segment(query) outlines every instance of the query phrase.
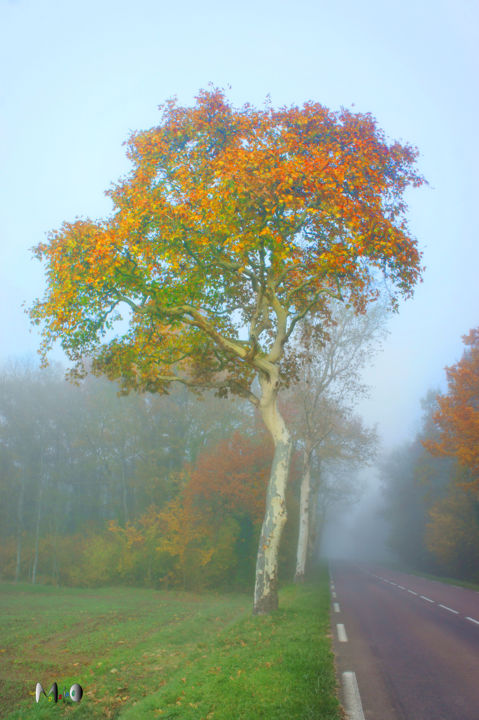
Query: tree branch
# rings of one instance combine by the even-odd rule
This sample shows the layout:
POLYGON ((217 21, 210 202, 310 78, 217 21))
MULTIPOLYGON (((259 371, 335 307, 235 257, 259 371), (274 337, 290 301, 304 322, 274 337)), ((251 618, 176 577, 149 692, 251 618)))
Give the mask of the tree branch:
POLYGON ((316 293, 312 301, 299 313, 294 316, 291 321, 288 331, 287 331, 285 340, 287 341, 291 335, 297 323, 305 317, 319 301, 322 295, 327 295, 334 299, 340 300, 342 298, 328 289, 322 289, 316 293))

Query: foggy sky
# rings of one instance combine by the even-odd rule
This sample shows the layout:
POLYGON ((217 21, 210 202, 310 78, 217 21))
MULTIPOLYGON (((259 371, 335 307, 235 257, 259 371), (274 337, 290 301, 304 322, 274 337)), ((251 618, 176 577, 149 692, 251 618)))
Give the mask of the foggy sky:
POLYGON ((424 253, 424 282, 391 322, 389 340, 364 378, 373 386, 370 401, 360 404, 367 423, 377 423, 386 446, 401 442, 416 432, 420 415, 419 400, 430 387, 444 386, 444 366, 456 362, 462 354, 461 336, 478 324, 478 249, 476 225, 478 150, 477 146, 479 13, 475 0, 377 0, 333 2, 322 0, 267 0, 229 4, 218 1, 172 3, 159 0, 73 0, 0 0, 0 134, 1 138, 0 239, 0 361, 36 352, 39 342, 20 306, 43 294, 42 266, 31 258, 30 248, 45 238, 45 233, 79 216, 97 218, 108 214, 112 205, 102 193, 129 169, 122 144, 131 131, 150 127, 159 121, 157 106, 175 94, 183 104, 191 104, 197 91, 210 83, 230 89, 227 96, 236 104, 262 104, 268 93, 276 106, 313 100, 336 110, 342 106, 373 114, 388 137, 419 146, 419 168, 431 185, 409 193, 410 226, 424 253))

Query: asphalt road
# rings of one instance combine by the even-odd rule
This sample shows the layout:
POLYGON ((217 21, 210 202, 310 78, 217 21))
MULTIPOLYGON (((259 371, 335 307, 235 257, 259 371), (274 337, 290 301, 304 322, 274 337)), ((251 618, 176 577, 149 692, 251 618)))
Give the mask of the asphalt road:
POLYGON ((474 591, 376 567, 332 562, 332 625, 338 674, 352 670, 356 675, 365 720, 479 720, 479 593, 474 591))

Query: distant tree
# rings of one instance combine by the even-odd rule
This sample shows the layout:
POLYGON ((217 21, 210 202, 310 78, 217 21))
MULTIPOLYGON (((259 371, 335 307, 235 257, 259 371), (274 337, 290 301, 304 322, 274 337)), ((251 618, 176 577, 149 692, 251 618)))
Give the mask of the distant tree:
POLYGON ((269 437, 263 433, 263 437, 250 437, 235 431, 233 435, 213 445, 199 456, 195 467, 191 469, 191 479, 188 485, 188 495, 208 505, 218 518, 225 512, 247 513, 256 524, 263 517, 266 488, 271 464, 272 449, 269 437))
POLYGON ((463 356, 459 362, 446 369, 448 384, 448 394, 437 396, 438 408, 432 419, 439 430, 439 438, 430 438, 425 440, 424 445, 434 455, 454 457, 464 470, 459 481, 463 487, 473 491, 479 498, 479 327, 462 338, 466 347, 463 356))
MULTIPOLYGON (((7 528, 16 535, 16 557, 15 580, 19 580, 22 572, 25 539, 31 542, 28 574, 33 584, 37 580, 40 540, 43 527, 50 516, 46 511, 48 507, 56 509, 57 499, 54 492, 60 468, 64 469, 63 447, 65 435, 65 424, 58 410, 66 407, 66 395, 53 392, 59 381, 58 369, 40 373, 31 366, 18 364, 4 372, 0 379, 0 452, 6 472, 1 481, 9 487, 6 507, 8 515, 7 528)), ((72 390, 64 382, 65 389, 72 390)))
MULTIPOLYGON (((454 577, 458 577, 477 582, 479 578, 479 501, 470 491, 463 490, 460 485, 461 479, 456 477, 450 485, 446 496, 436 501, 429 509, 429 521, 426 526, 425 543, 427 548, 435 558, 441 571, 454 577)), ((462 471, 458 470, 459 476, 462 471)))
POLYGON ((389 539, 390 547, 406 565, 425 571, 438 570, 434 554, 426 540, 427 527, 431 520, 430 515, 431 508, 446 497, 454 470, 454 462, 448 458, 432 456, 425 448, 426 439, 437 440, 438 432, 432 418, 437 409, 437 393, 430 389, 421 402, 423 413, 421 429, 414 441, 406 444, 390 453, 381 464, 381 476, 383 488, 384 508, 384 516, 389 525, 389 539))
MULTIPOLYGON (((383 335, 386 315, 385 308, 380 305, 372 306, 368 312, 358 315, 354 310, 338 303, 332 307, 332 319, 326 336, 318 340, 315 336, 314 327, 305 326, 301 339, 306 352, 300 365, 296 382, 291 385, 286 399, 288 415, 292 422, 296 446, 302 450, 303 466, 300 490, 300 511, 295 580, 300 582, 304 579, 308 554, 314 544, 314 540, 318 527, 318 497, 320 482, 320 466, 324 460, 348 460, 350 467, 365 461, 372 454, 375 440, 374 432, 367 430, 351 412, 355 402, 367 391, 361 382, 360 371, 370 359, 374 349, 383 335), (314 477, 311 470, 314 464, 315 470, 314 477)), ((321 499, 326 500, 325 488, 321 499)), ((342 484, 342 496, 346 487, 342 484)))
POLYGON ((396 449, 384 460, 380 468, 383 488, 384 516, 388 526, 388 540, 390 548, 408 567, 431 571, 431 555, 425 546, 425 532, 429 517, 428 513, 431 503, 432 490, 429 484, 418 477, 416 470, 424 451, 418 441, 396 449))
POLYGON ((466 350, 460 362, 447 370, 449 390, 445 396, 430 390, 422 402, 424 412, 421 430, 414 442, 395 452, 382 467, 383 485, 386 509, 385 516, 389 520, 391 547, 407 565, 423 570, 446 573, 454 577, 477 581, 477 565, 479 558, 479 513, 478 478, 475 464, 477 435, 476 427, 478 400, 478 332, 473 330, 465 339, 466 350))
POLYGON ((417 152, 408 145, 388 144, 372 117, 343 110, 335 114, 319 104, 307 103, 301 108, 232 108, 220 90, 201 91, 194 106, 186 109, 171 101, 165 105, 160 126, 132 135, 127 148, 134 170, 108 193, 114 204, 113 216, 104 221, 79 220, 65 225, 36 247, 36 256, 46 262, 47 286, 45 297, 35 303, 30 313, 34 322, 43 323, 44 353, 57 338, 80 376, 85 372, 83 357, 92 357, 94 371, 119 380, 125 389, 165 393, 172 382, 182 382, 196 389, 213 388, 221 395, 232 393, 248 398, 259 409, 275 447, 257 560, 254 613, 265 613, 277 607, 277 572, 279 543, 286 518, 285 494, 291 453, 291 437, 277 406, 278 391, 294 376, 296 353, 287 343, 305 318, 311 315, 327 324, 330 298, 352 303, 360 311, 376 295, 378 279, 387 278, 392 298, 410 295, 421 274, 420 255, 406 225, 404 191, 423 182, 414 168, 417 152), (253 391, 252 382, 258 376, 259 393, 253 391), (115 324, 122 314, 128 323, 115 324))
POLYGON ((359 476, 359 470, 371 463, 375 456, 377 447, 377 435, 375 429, 366 427, 359 416, 343 408, 332 406, 329 420, 332 424, 331 432, 323 444, 318 447, 317 456, 311 467, 312 488, 311 493, 310 526, 308 545, 308 557, 311 561, 314 552, 318 550, 318 543, 327 514, 330 509, 341 504, 358 502, 364 489, 359 476))

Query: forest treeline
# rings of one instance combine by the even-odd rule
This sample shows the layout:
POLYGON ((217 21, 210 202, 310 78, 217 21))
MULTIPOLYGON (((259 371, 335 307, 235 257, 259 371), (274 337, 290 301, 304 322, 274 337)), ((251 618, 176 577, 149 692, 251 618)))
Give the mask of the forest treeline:
POLYGON ((120 398, 115 384, 107 380, 90 377, 77 386, 65 382, 61 368, 38 370, 18 367, 3 374, 0 380, 1 434, 1 565, 3 578, 74 585, 87 585, 120 582, 153 586, 163 582, 192 587, 249 576, 265 476, 271 458, 267 444, 261 447, 244 428, 251 420, 244 404, 221 401, 209 395, 200 401, 180 385, 169 395, 133 394, 120 398), (216 463, 216 482, 227 472, 233 449, 243 455, 235 471, 243 476, 228 479, 226 491, 212 502, 213 488, 208 475, 208 463, 216 463))
MULTIPOLYGON (((254 579, 255 561, 273 453, 272 441, 258 412, 246 400, 218 398, 211 392, 198 396, 179 383, 168 394, 142 393, 119 394, 116 383, 89 375, 76 385, 65 381, 62 367, 40 369, 16 364, 0 374, 0 570, 2 579, 71 585, 126 584, 160 587, 209 588, 250 588, 254 579)), ((295 445, 287 500, 289 518, 282 542, 280 566, 283 577, 304 576, 307 558, 312 555, 327 504, 358 493, 355 469, 373 455, 376 437, 353 412, 354 403, 364 391, 358 371, 369 355, 384 318, 380 311, 362 317, 341 310, 320 353, 304 363, 293 386, 284 393, 282 410, 294 433, 295 445)))
POLYGON ((479 582, 479 327, 463 338, 465 347, 461 361, 446 369, 448 390, 442 394, 430 390, 423 401, 423 417, 421 430, 413 442, 395 450, 381 467, 387 518, 390 524, 390 545, 403 562, 409 567, 471 581, 479 582))

